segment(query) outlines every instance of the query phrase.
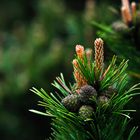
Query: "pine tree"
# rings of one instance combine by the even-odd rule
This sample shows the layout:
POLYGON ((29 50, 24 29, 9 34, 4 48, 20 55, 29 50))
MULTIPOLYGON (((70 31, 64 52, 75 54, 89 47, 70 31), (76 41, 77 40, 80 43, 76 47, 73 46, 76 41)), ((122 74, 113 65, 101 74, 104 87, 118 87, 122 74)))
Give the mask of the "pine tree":
POLYGON ((138 95, 139 86, 140 84, 135 85, 128 89, 127 86, 127 78, 126 69, 128 65, 128 61, 123 60, 117 67, 116 63, 117 57, 114 55, 108 67, 104 63, 104 54, 103 41, 100 37, 94 41, 95 55, 95 59, 93 59, 91 51, 87 53, 83 46, 79 45, 76 46, 76 54, 74 59, 72 63, 73 64, 74 72, 75 83, 68 86, 65 81, 62 73, 56 79, 52 85, 58 89, 61 93, 53 93, 47 94, 43 89, 39 90, 33 87, 31 91, 41 97, 43 101, 39 101, 39 105, 44 107, 46 111, 44 113, 39 111, 33 110, 29 110, 35 113, 43 115, 52 117, 52 129, 53 131, 51 139, 62 140, 121 140, 125 139, 130 140, 138 127, 133 127, 127 136, 124 137, 125 132, 130 119, 129 113, 136 110, 124 109, 125 105, 129 103, 133 96, 138 95))

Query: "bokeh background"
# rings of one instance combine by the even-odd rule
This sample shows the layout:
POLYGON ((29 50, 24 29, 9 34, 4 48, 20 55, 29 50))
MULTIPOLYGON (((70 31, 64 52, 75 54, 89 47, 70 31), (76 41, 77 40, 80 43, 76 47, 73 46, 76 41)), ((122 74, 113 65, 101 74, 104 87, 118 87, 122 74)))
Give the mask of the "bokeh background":
MULTIPOLYGON (((103 0, 9 0, 0 0, 0 139, 3 140, 42 140, 48 138, 51 132, 50 123, 52 121, 48 118, 34 114, 28 111, 31 108, 39 110, 43 109, 37 106, 37 101, 40 99, 28 90, 32 87, 43 88, 48 92, 56 90, 51 85, 56 76, 60 75, 60 72, 64 73, 66 81, 73 81, 72 71, 73 71, 71 62, 73 58, 75 44, 81 44, 87 47, 93 47, 93 42, 96 37, 98 37, 97 30, 92 24, 92 20, 101 23, 110 24, 116 19, 120 18, 115 12, 120 10, 121 1, 103 0)), ((132 125, 140 125, 139 117, 140 99, 137 98, 130 104, 133 109, 137 109, 137 113, 132 115, 133 118, 132 125)), ((106 52, 106 59, 107 63, 113 55, 113 51, 106 52)), ((135 83, 140 81, 139 77, 130 77, 130 82, 135 83)), ((139 128, 134 137, 135 140, 139 140, 140 136, 139 128)))

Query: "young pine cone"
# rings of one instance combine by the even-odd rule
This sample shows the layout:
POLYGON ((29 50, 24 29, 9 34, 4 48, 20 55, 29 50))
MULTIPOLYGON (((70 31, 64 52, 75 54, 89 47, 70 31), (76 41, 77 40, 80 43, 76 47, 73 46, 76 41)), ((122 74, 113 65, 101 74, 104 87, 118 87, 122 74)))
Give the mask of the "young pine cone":
POLYGON ((102 95, 101 97, 100 95, 98 99, 99 105, 103 106, 104 105, 108 105, 109 99, 107 96, 102 95))
POLYGON ((67 96, 63 99, 62 99, 61 103, 65 106, 65 108, 72 112, 76 112, 80 107, 80 104, 79 95, 75 94, 72 94, 67 96))
POLYGON ((80 117, 84 120, 89 119, 91 118, 94 112, 94 110, 91 106, 87 105, 84 105, 80 107, 79 112, 80 117))
POLYGON ((124 34, 122 33, 127 33, 128 29, 129 30, 128 26, 124 23, 120 21, 117 21, 112 24, 112 29, 119 33, 124 34))
POLYGON ((100 75, 100 71, 101 73, 104 67, 104 50, 103 45, 104 43, 102 39, 101 38, 97 38, 94 42, 94 47, 95 45, 94 49, 95 47, 95 73, 97 77, 99 73, 100 75))
POLYGON ((109 98, 111 98, 111 96, 114 96, 112 95, 117 94, 117 89, 116 89, 111 86, 109 87, 107 87, 109 88, 100 94, 101 96, 105 96, 109 98))
POLYGON ((79 97, 82 104, 90 104, 92 102, 91 99, 93 97, 97 98, 95 97, 97 97, 97 93, 95 89, 93 89, 95 88, 89 85, 84 85, 86 86, 81 87, 79 93, 79 97))

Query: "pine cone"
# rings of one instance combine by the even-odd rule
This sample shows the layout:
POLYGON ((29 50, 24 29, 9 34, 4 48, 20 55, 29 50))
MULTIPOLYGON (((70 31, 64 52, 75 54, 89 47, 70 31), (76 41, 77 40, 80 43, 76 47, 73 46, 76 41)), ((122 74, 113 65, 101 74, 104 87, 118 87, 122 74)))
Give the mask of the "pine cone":
POLYGON ((76 112, 80 107, 80 104, 79 95, 75 94, 72 94, 67 96, 63 99, 62 99, 61 103, 65 106, 65 108, 72 112, 76 112))
POLYGON ((100 105, 106 105, 104 104, 108 105, 109 98, 103 95, 101 96, 99 96, 98 101, 100 105))
POLYGON ((119 33, 126 33, 128 30, 128 26, 124 23, 120 21, 117 21, 113 23, 112 26, 113 30, 114 30, 119 33))
POLYGON ((81 103, 86 104, 90 104, 93 102, 89 99, 91 98, 94 97, 97 97, 97 93, 95 89, 93 89, 95 88, 89 85, 84 85, 86 86, 81 87, 79 93, 79 95, 81 103))
POLYGON ((81 118, 85 120, 91 118, 93 114, 94 110, 91 106, 87 105, 85 105, 81 106, 81 108, 79 110, 79 114, 81 118))
POLYGON ((109 87, 108 88, 108 89, 101 93, 100 94, 101 96, 105 96, 109 98, 111 98, 111 96, 114 96, 112 95, 117 94, 117 89, 116 89, 111 86, 109 87))

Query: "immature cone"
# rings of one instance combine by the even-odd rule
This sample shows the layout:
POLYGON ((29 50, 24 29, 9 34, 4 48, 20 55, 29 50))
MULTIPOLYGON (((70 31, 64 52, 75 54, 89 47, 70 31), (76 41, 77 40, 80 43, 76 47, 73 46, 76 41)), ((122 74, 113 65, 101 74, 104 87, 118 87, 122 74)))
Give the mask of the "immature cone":
POLYGON ((125 24, 130 25, 132 22, 132 16, 128 9, 127 8, 123 6, 121 9, 122 16, 124 23, 127 23, 125 24))
POLYGON ((82 59, 84 54, 84 47, 81 45, 76 45, 76 48, 75 46, 77 56, 82 59))
POLYGON ((112 26, 112 27, 116 32, 121 33, 126 33, 128 30, 128 26, 124 23, 120 21, 117 21, 113 23, 112 26))
POLYGON ((99 96, 98 101, 100 105, 108 105, 109 98, 107 97, 108 96, 103 95, 99 96))
MULTIPOLYGON (((74 71, 74 75, 77 85, 78 89, 79 88, 82 86, 87 84, 87 81, 86 80, 81 73, 79 68, 78 63, 76 59, 73 60, 74 71)), ((84 47, 80 45, 76 45, 75 49, 76 51, 76 53, 80 60, 81 58, 82 61, 83 63, 84 52, 85 54, 84 47)))
POLYGON ((73 60, 74 71, 74 75, 76 82, 78 88, 79 88, 87 84, 87 81, 86 80, 80 72, 79 67, 78 69, 78 64, 76 59, 73 60))
POLYGON ((95 47, 95 66, 96 70, 95 68, 96 75, 97 73, 102 71, 104 66, 104 55, 103 44, 104 44, 102 39, 101 38, 97 38, 99 39, 96 39, 94 43, 95 47))
POLYGON ((128 10, 130 5, 129 4, 129 0, 122 0, 122 6, 125 6, 128 10))
POLYGON ((94 110, 91 106, 87 105, 84 105, 80 107, 79 112, 80 117, 84 120, 90 119, 93 115, 94 111, 94 110))
POLYGON ((81 87, 79 91, 79 97, 82 104, 91 104, 92 103, 91 98, 96 98, 97 97, 97 93, 95 89, 93 89, 95 88, 89 85, 84 85, 86 86, 81 87))
POLYGON ((80 104, 79 95, 77 94, 72 94, 67 96, 63 99, 62 99, 61 103, 65 106, 65 108, 72 112, 74 112, 78 110, 80 106, 80 104))
POLYGON ((131 26, 131 25, 133 21, 136 17, 136 3, 134 2, 132 2, 130 6, 129 0, 122 0, 122 5, 121 10, 122 16, 124 23, 125 23, 129 26, 131 26))
POLYGON ((117 89, 116 89, 111 86, 108 88, 108 89, 101 93, 100 94, 101 96, 105 96, 109 98, 110 98, 115 94, 116 96, 117 92, 117 89))

